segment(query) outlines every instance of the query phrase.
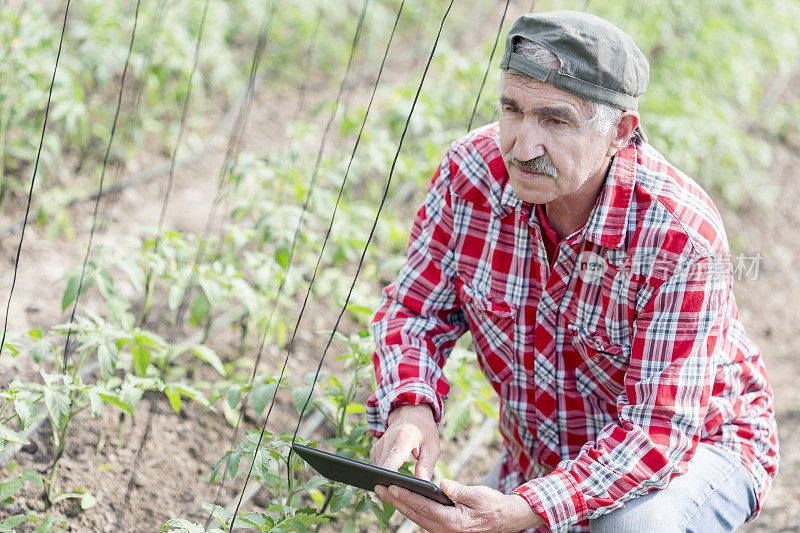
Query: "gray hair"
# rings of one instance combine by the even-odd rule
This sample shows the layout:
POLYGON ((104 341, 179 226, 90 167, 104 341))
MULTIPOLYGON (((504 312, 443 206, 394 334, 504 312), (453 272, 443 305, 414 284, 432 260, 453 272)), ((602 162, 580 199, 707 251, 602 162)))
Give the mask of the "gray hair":
MULTIPOLYGON (((591 118, 588 120, 588 124, 593 126, 597 132, 604 134, 610 131, 612 127, 616 125, 624 111, 604 103, 582 98, 591 118)), ((514 51, 529 60, 554 69, 560 68, 561 63, 558 57, 551 51, 536 42, 522 38, 514 45, 514 51)), ((497 96, 499 101, 505 87, 505 75, 501 75, 498 83, 497 96)), ((514 69, 508 69, 507 72, 520 75, 526 75, 514 69)))

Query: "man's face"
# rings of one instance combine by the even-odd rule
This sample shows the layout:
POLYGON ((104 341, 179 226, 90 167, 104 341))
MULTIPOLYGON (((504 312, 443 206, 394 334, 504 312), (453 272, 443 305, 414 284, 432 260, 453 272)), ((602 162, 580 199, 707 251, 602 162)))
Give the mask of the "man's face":
POLYGON ((591 118, 583 100, 577 96, 527 76, 505 73, 505 86, 501 97, 500 132, 500 146, 505 158, 511 185, 518 197, 524 201, 537 204, 548 203, 559 198, 563 200, 580 189, 590 177, 601 179, 607 168, 611 142, 617 130, 602 134, 586 122, 591 118))

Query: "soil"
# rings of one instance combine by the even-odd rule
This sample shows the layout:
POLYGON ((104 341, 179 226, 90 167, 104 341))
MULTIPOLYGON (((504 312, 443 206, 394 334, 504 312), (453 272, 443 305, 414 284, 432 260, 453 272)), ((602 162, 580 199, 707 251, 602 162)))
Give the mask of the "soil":
MULTIPOLYGON (((220 494, 205 482, 211 467, 229 447, 232 430, 223 417, 186 401, 178 415, 161 396, 145 396, 133 418, 126 417, 120 428, 118 411, 109 406, 97 420, 84 413, 73 421, 65 454, 60 465, 59 490, 88 489, 97 499, 97 505, 83 512, 73 499, 58 503, 55 509, 68 519, 68 532, 157 531, 166 520, 177 517, 206 522, 200 503, 216 501, 225 506, 240 494, 241 486, 228 480, 220 494), (114 527, 135 462, 138 466, 130 501, 125 510, 121 530, 114 527), (139 460, 135 460, 148 420, 153 424, 139 460)), ((741 529, 748 532, 799 531, 800 485, 794 482, 800 475, 800 368, 795 359, 800 319, 800 281, 796 274, 798 237, 793 232, 800 224, 800 188, 796 184, 796 169, 800 167, 800 141, 791 138, 777 148, 771 176, 780 193, 771 209, 747 208, 738 212, 722 211, 729 237, 737 242, 737 251, 750 257, 759 252, 763 258, 756 279, 745 278, 737 281, 736 294, 745 327, 763 352, 775 394, 775 407, 781 442, 781 470, 758 519, 741 529)), ((46 239, 41 229, 31 225, 27 230, 22 264, 12 304, 11 325, 15 330, 49 326, 65 319, 60 313, 60 281, 69 265, 81 264, 92 205, 79 203, 73 210, 72 219, 80 222, 75 240, 46 239)), ((221 143, 199 161, 177 172, 166 226, 201 233, 207 222, 207 208, 216 190, 216 171, 222 162, 225 146, 221 143)), ((124 191, 109 212, 110 216, 96 242, 113 242, 139 228, 141 220, 157 221, 165 178, 124 191)), ((274 126, 285 122, 296 108, 295 103, 260 94, 254 102, 246 147, 262 152, 285 141, 283 130, 274 126)), ((301 333, 290 372, 297 376, 314 368, 324 337, 313 332, 330 328, 336 307, 310 314, 301 333)), ((13 460, 22 467, 44 469, 53 449, 47 424, 13 460)), ((458 477, 463 483, 477 483, 500 454, 496 440, 477 450, 458 477)), ((18 233, 1 242, 0 294, 8 294, 18 233)), ((270 423, 274 431, 292 430, 297 417, 289 395, 280 395, 270 423)), ((26 509, 40 511, 43 507, 41 495, 27 483, 16 503, 0 508, 0 519, 26 509)), ((4 359, 0 363, 2 382, 32 373, 22 361, 4 359)), ((442 449, 444 462, 456 456, 467 442, 461 437, 442 449)), ((306 109, 331 97, 321 90, 308 90, 306 109)), ((277 369, 284 353, 272 348, 265 355, 267 367, 277 369)), ((236 341, 228 330, 211 341, 220 350, 236 341)), ((245 509, 263 509, 268 496, 262 490, 245 509)), ((142 157, 127 172, 156 164, 156 156, 142 157)), ((368 82, 353 89, 352 101, 358 101, 360 93, 368 94, 368 82)), ((2 479, 8 478, 7 465, 0 473, 2 479)), ((788 90, 800 90, 799 79, 788 90)), ((5 215, 2 227, 15 217, 5 215)))

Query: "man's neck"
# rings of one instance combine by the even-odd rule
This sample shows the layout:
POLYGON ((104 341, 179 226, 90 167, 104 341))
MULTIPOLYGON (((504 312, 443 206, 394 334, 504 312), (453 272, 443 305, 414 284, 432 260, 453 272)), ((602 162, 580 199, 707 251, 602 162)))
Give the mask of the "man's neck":
POLYGON ((549 225, 557 233, 558 242, 585 225, 596 202, 603 188, 610 165, 610 160, 603 168, 585 182, 578 190, 571 194, 545 204, 545 211, 549 225))

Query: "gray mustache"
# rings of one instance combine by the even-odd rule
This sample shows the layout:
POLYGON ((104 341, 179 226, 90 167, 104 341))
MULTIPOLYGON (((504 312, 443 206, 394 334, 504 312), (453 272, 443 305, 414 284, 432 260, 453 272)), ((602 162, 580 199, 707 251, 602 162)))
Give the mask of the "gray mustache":
POLYGON ((558 178, 558 171, 550 159, 547 155, 542 155, 530 160, 524 161, 520 161, 513 155, 513 151, 509 151, 508 153, 504 154, 503 159, 507 165, 514 165, 519 167, 526 171, 544 174, 556 179, 558 178))

